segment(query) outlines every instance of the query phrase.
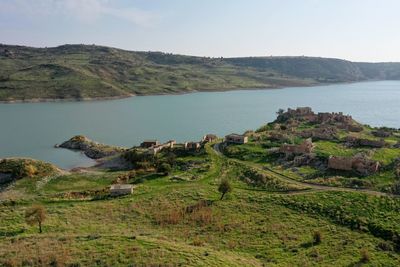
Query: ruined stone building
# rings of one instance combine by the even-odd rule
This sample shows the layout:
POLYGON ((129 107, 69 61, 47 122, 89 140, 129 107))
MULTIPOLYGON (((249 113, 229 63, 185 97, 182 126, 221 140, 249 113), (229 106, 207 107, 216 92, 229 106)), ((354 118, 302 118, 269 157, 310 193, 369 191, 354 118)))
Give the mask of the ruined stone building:
POLYGON ((213 134, 208 134, 204 136, 203 135, 202 141, 205 142, 213 142, 217 140, 218 139, 217 135, 213 134))
POLYGON ((225 137, 225 142, 233 144, 244 144, 248 142, 248 137, 244 135, 235 134, 233 133, 234 134, 230 134, 226 136, 225 137))
POLYGON ((115 196, 128 195, 133 193, 134 186, 129 184, 115 184, 110 186, 110 192, 111 196, 115 196))
POLYGON ((185 142, 184 145, 184 149, 187 150, 197 150, 201 148, 201 146, 200 142, 185 142))
POLYGON ((330 156, 328 160, 328 168, 336 170, 351 171, 353 168, 353 159, 348 157, 330 156))
POLYGON ((313 144, 311 139, 306 139, 302 143, 298 145, 286 144, 282 145, 279 150, 280 153, 289 154, 305 154, 312 153, 312 152, 314 148, 314 144, 313 144))
POLYGON ((347 157, 331 156, 330 156, 328 160, 328 168, 336 170, 349 171, 355 171, 360 174, 363 175, 369 175, 375 173, 379 171, 380 165, 378 161, 374 161, 362 156, 347 157))
POLYGON ((143 148, 149 148, 151 147, 160 145, 160 142, 157 140, 146 140, 142 142, 140 146, 143 148))

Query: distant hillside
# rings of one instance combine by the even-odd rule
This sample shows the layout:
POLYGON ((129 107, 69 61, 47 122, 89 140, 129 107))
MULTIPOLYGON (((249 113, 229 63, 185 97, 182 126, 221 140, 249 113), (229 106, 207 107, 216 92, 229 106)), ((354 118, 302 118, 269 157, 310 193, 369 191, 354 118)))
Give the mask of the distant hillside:
POLYGON ((348 82, 372 79, 400 79, 400 63, 353 63, 345 60, 321 58, 299 57, 214 58, 198 57, 168 54, 157 52, 134 52, 113 48, 90 45, 65 45, 53 48, 36 48, 7 45, 0 45, 0 101, 28 100, 41 99, 79 99, 124 97, 132 95, 166 94, 190 92, 196 90, 207 91, 224 90, 242 88, 274 88, 288 86, 307 86, 322 83, 348 82))

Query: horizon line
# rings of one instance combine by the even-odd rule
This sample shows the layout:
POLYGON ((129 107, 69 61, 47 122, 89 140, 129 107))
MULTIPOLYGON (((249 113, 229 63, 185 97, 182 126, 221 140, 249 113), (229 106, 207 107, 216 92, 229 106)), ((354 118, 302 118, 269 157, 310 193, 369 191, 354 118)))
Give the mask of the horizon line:
POLYGON ((251 58, 316 58, 325 59, 338 60, 345 61, 353 63, 369 63, 373 64, 386 63, 400 63, 400 61, 354 61, 342 58, 325 56, 305 55, 263 55, 241 56, 231 56, 227 57, 221 56, 213 56, 195 55, 180 53, 170 52, 151 50, 135 50, 106 45, 99 44, 77 43, 66 43, 58 45, 52 46, 39 46, 23 44, 9 44, 0 42, 0 46, 11 46, 31 48, 38 49, 51 49, 58 48, 64 46, 91 46, 111 48, 129 52, 146 53, 160 53, 180 56, 195 57, 200 58, 223 59, 228 59, 251 58))

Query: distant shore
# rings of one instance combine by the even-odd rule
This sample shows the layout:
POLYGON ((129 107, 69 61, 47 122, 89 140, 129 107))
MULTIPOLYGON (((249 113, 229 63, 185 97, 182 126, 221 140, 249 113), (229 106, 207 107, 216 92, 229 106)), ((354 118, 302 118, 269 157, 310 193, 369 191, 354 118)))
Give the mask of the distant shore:
POLYGON ((53 98, 55 99, 49 98, 41 98, 27 99, 17 100, 19 99, 13 100, 0 100, 0 104, 4 104, 25 103, 34 103, 55 102, 74 102, 93 101, 110 100, 114 100, 132 97, 136 95, 133 94, 129 94, 131 95, 116 96, 108 97, 95 97, 75 98, 53 98))
POLYGON ((96 97, 74 98, 42 98, 26 99, 4 100, 0 100, 0 104, 6 104, 29 103, 64 102, 87 102, 92 101, 115 100, 122 99, 137 96, 146 96, 177 95, 181 95, 202 92, 222 92, 242 90, 263 90, 282 89, 292 87, 309 87, 323 85, 330 85, 328 84, 324 84, 313 84, 309 85, 305 84, 298 85, 282 86, 270 86, 250 87, 242 87, 210 89, 203 89, 187 91, 177 92, 173 92, 142 94, 133 94, 117 96, 105 97, 96 97))

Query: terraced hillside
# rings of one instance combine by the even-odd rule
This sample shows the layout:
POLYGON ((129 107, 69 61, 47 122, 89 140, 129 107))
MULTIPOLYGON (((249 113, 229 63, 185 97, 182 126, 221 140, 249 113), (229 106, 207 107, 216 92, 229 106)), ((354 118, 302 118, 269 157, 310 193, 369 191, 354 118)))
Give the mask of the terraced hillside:
POLYGON ((70 99, 83 100, 93 98, 105 98, 126 97, 132 95, 167 94, 191 92, 197 90, 208 91, 244 88, 274 88, 286 86, 307 86, 322 83, 349 82, 373 79, 400 79, 400 65, 395 63, 376 64, 362 63, 353 63, 348 61, 336 59, 301 57, 269 57, 247 58, 211 58, 177 55, 154 52, 132 52, 114 48, 91 45, 67 45, 51 48, 37 48, 8 45, 0 45, 0 101, 70 99))

